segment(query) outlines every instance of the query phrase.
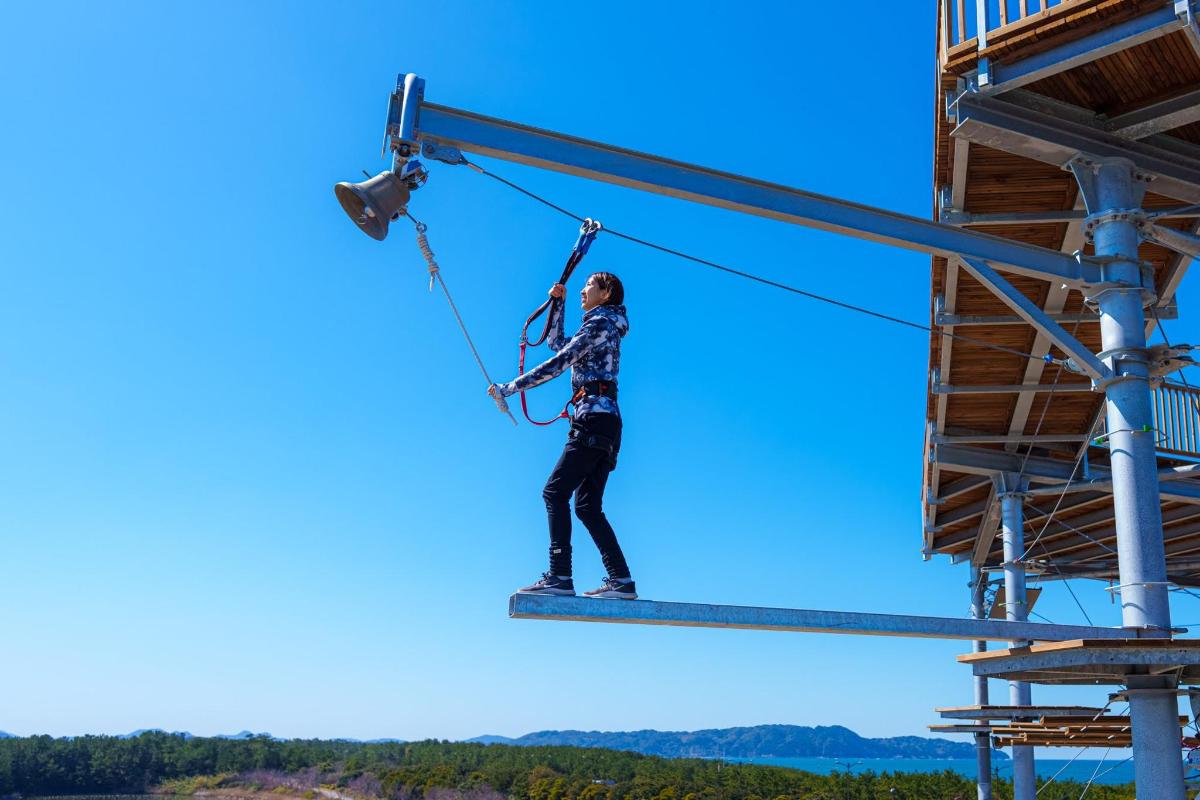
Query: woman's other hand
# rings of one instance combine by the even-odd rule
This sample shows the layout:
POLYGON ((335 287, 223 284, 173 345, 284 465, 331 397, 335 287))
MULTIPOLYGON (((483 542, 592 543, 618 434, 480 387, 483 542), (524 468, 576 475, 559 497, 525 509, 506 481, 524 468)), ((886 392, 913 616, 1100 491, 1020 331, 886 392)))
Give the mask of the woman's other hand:
POLYGON ((552 286, 548 292, 548 293, 552 298, 561 299, 566 296, 565 295, 566 286, 560 283, 552 286))

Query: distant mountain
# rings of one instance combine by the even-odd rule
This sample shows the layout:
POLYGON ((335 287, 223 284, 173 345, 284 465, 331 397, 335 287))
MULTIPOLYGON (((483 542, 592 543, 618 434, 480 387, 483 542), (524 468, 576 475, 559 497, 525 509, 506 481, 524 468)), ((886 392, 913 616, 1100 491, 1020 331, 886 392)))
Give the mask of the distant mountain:
POLYGON ((0 730, 0 738, 18 738, 16 735, 6 732, 0 730))
POLYGON ((232 740, 245 740, 260 737, 271 739, 275 738, 268 732, 255 733, 248 730, 243 730, 235 734, 222 734, 214 735, 212 738, 232 740))
MULTIPOLYGON (((483 735, 465 741, 469 743, 490 744, 519 744, 518 740, 508 737, 493 735, 483 735)), ((533 736, 538 734, 529 734, 533 736)))
MULTIPOLYGON (((168 733, 160 728, 152 728, 150 729, 139 729, 134 731, 117 737, 123 739, 132 739, 146 733, 168 733)), ((169 732, 173 735, 181 736, 186 739, 190 739, 194 737, 190 732, 182 731, 169 732)))
MULTIPOLYGON (((651 730, 625 732, 539 731, 513 739, 497 736, 482 736, 469 741, 490 744, 496 743, 522 746, 559 745, 616 749, 672 758, 687 757, 714 758, 801 757, 860 758, 974 758, 975 744, 934 738, 910 736, 883 738, 865 738, 842 726, 821 726, 763 725, 687 732, 663 732, 651 730)), ((996 753, 994 757, 1004 758, 1004 754, 996 753)))

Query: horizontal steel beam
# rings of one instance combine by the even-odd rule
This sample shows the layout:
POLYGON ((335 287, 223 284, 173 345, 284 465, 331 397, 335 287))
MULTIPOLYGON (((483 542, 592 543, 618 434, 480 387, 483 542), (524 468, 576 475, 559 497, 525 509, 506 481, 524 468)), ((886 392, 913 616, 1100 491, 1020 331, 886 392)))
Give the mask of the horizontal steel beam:
POLYGON ((1075 716, 1090 716, 1097 717, 1105 713, 1103 708, 1075 706, 988 706, 951 707, 935 708, 936 712, 944 719, 961 719, 988 720, 992 719, 1015 720, 1048 717, 1075 716))
POLYGON ((1139 171, 1154 177, 1153 192, 1190 203, 1200 203, 1200 162, 1162 148, 1151 142, 1127 140, 1085 124, 1057 117, 996 98, 965 91, 956 98, 953 107, 957 124, 951 134, 978 144, 1058 166, 1065 166, 1081 154, 1095 159, 1123 157, 1133 162, 1139 171))
POLYGON ((1112 373, 1094 354, 1073 335, 1055 321, 1041 308, 1027 297, 984 261, 963 257, 961 261, 964 269, 974 277, 1013 311, 1046 336, 1093 380, 1098 381, 1111 377, 1112 373))
POLYGON ((1139 139, 1152 135, 1162 133, 1200 120, 1200 90, 1193 90, 1111 118, 1108 118, 1106 127, 1115 134, 1124 138, 1139 139))
POLYGON ((1061 281, 1074 286, 1099 280, 1100 269, 1092 262, 1053 250, 766 182, 430 103, 421 103, 414 136, 427 156, 433 157, 440 147, 446 147, 787 222, 946 257, 958 254, 989 260, 1014 273, 1047 280, 1061 281))
POLYGON ((1162 36, 1184 27, 1187 20, 1180 19, 1172 5, 1168 4, 1137 17, 1112 25, 1108 25, 1094 33, 1025 58, 1007 63, 983 59, 980 66, 979 79, 981 91, 996 94, 1011 90, 1097 60, 1162 36))
POLYGON ((935 506, 941 505, 950 500, 967 493, 992 484, 990 478, 982 478, 974 476, 968 476, 941 487, 939 497, 927 499, 929 504, 935 506))
MULTIPOLYGON (((939 219, 941 222, 958 226, 965 225, 1018 226, 1079 222, 1085 219, 1088 213, 1084 210, 1071 210, 1036 212, 1018 212, 974 213, 942 208, 939 219)), ((1160 209, 1153 211, 1157 218, 1179 218, 1200 216, 1200 211, 1190 204, 1176 209, 1160 209)))
POLYGON ((934 434, 931 441, 936 445, 993 444, 1033 444, 1076 443, 1086 441, 1089 437, 1079 434, 1040 434, 1036 435, 1016 434, 1012 435, 1006 434, 965 434, 961 435, 945 434, 934 434))
POLYGON ((934 395, 947 394, 992 394, 1053 392, 1058 393, 1089 393, 1093 390, 1090 384, 1025 384, 1003 385, 965 385, 935 384, 930 387, 934 395))
MULTIPOLYGON (((1021 325, 1030 324, 1024 318, 1014 315, 966 315, 938 312, 935 315, 935 324, 939 326, 1021 325)), ((1068 313, 1046 314, 1050 319, 1059 323, 1099 323, 1100 316, 1089 311, 1081 313, 1068 313)), ((1158 308, 1156 312, 1159 319, 1168 320, 1178 319, 1178 305, 1173 302, 1166 306, 1158 308)))
POLYGON ((964 640, 1014 640, 1059 641, 1081 638, 1122 639, 1136 638, 1138 632, 1124 629, 1052 624, 834 611, 771 608, 650 601, 601 600, 516 593, 509 598, 510 618, 761 630, 868 635, 964 640))
MULTIPOLYGON (((934 444, 933 457, 945 470, 980 475, 992 475, 1004 472, 1020 473, 1035 483, 1057 484, 1058 492, 1064 490, 1062 484, 1070 480, 1073 466, 1070 462, 1035 456, 1026 457, 1018 454, 965 446, 960 443, 934 444)), ((1160 479, 1160 495, 1162 499, 1190 503, 1200 503, 1200 484, 1179 480, 1164 481, 1160 479)), ((1111 473, 1103 467, 1090 466, 1091 479, 1084 479, 1080 470, 1071 485, 1087 491, 1103 491, 1106 485, 1111 491, 1111 473)), ((1030 489, 1033 494, 1053 493, 1030 489)))
POLYGON ((981 658, 972 658, 973 654, 957 656, 960 662, 970 664, 976 677, 1003 677, 1024 672, 1041 672, 1062 671, 1077 668, 1085 670, 1091 665, 1103 665, 1115 671, 1127 666, 1129 673, 1137 673, 1137 667, 1167 667, 1200 666, 1200 651, 1187 641, 1178 644, 1147 641, 1146 647, 1120 647, 1091 646, 1074 649, 1040 649, 1036 645, 1026 651, 1012 651, 1009 655, 991 654, 981 658))

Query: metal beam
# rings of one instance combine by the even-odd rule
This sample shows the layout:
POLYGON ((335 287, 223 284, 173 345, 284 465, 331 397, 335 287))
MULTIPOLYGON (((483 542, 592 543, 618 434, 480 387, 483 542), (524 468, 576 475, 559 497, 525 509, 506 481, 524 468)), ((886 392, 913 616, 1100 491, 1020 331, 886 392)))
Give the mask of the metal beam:
MULTIPOLYGON (((934 384, 931 388, 933 394, 994 394, 1050 392, 1061 393, 1089 393, 1093 390, 1090 384, 1057 384, 987 385, 965 385, 934 384)), ((1081 436, 1074 440, 1082 440, 1081 436)))
MULTIPOLYGON (((1086 211, 1076 210, 1029 212, 972 213, 950 209, 940 211, 939 222, 956 225, 1022 226, 1051 224, 1059 224, 1065 222, 1082 222, 1086 217, 1086 211)), ((1176 209, 1160 209, 1153 212, 1157 218, 1200 217, 1200 211, 1190 204, 1176 209)))
POLYGON ((992 485, 989 478, 969 477, 957 480, 942 488, 938 496, 927 501, 932 505, 941 505, 950 500, 961 495, 982 487, 992 485))
POLYGON ((1115 134, 1124 138, 1139 139, 1152 135, 1162 133, 1200 120, 1200 90, 1193 90, 1108 119, 1106 127, 1115 134))
POLYGON ((1081 154, 1094 159, 1122 158, 1133 162, 1139 172, 1154 176, 1154 192, 1190 203, 1200 203, 1200 162, 1147 141, 1130 141, 1088 125, 1032 110, 1010 102, 965 91, 954 102, 957 125, 951 134, 978 144, 1058 166, 1064 166, 1081 154))
POLYGON ((965 707, 943 707, 935 708, 935 712, 945 719, 992 720, 1020 720, 1024 719, 1069 716, 1084 716, 1097 717, 1103 714, 1106 709, 1094 707, 1070 706, 1003 706, 978 705, 965 707))
POLYGON ((1185 27, 1187 20, 1181 20, 1172 6, 1166 5, 1141 16, 1103 28, 1094 33, 1025 58, 1008 63, 981 59, 979 75, 980 90, 992 94, 1002 93, 1097 60, 1162 36, 1185 27))
POLYGON ((1165 247, 1192 258, 1200 257, 1200 237, 1192 233, 1154 224, 1149 221, 1139 226, 1139 232, 1142 237, 1165 247))
MULTIPOLYGON (((1015 315, 962 315, 943 312, 936 312, 935 317, 935 324, 939 326, 1022 325, 1030 324, 1023 318, 1015 315)), ((1048 314, 1049 318, 1060 323, 1099 323, 1101 317, 1090 312, 1070 314, 1063 313, 1048 314)), ((1163 316, 1163 319, 1172 318, 1163 316)))
MULTIPOLYGON (((1073 464, 1064 461, 1034 456, 1027 457, 1016 454, 955 444, 935 444, 934 457, 944 469, 976 475, 990 475, 1003 472, 1020 472, 1034 482, 1058 484, 1061 492, 1063 482, 1071 481, 1073 464)), ((1165 500, 1200 504, 1200 484, 1180 480, 1160 481, 1160 495, 1165 500)), ((1106 469, 1092 465, 1090 472, 1096 481, 1111 481, 1111 473, 1106 469)), ((1082 486, 1091 491, 1096 491, 1096 484, 1083 481, 1082 486)), ((1035 488, 1031 493, 1038 493, 1035 488)))
POLYGON ((1111 665, 1125 667, 1132 673, 1135 666, 1200 666, 1200 650, 1185 643, 1157 642, 1145 640, 1145 647, 1117 646, 1113 647, 1089 646, 1070 649, 1058 649, 1034 646, 1025 650, 1003 651, 981 654, 966 654, 958 656, 958 661, 970 664, 974 675, 983 677, 998 678, 1029 671, 1043 671, 1068 670, 1072 668, 1086 668, 1090 665, 1111 665))
POLYGON ((1100 269, 1089 261, 1044 248, 762 181, 429 103, 422 102, 414 135, 427 157, 436 157, 446 147, 596 180, 946 257, 962 254, 1004 265, 1007 272, 1074 284, 1096 282, 1100 269))
POLYGON ((962 262, 965 269, 1015 312, 1044 334, 1088 375, 1096 381, 1101 381, 1111 376, 1111 372, 1087 347, 1048 316, 1043 310, 1030 300, 984 261, 963 257, 962 262))
MULTIPOLYGON (((1038 329, 1029 353, 1033 357, 1026 362, 1021 382, 1025 384, 1041 382, 1047 364, 1041 360, 1051 351, 1052 339, 1044 332, 1038 329)), ((1009 434, 1021 433, 1025 431, 1036 397, 1031 394, 1020 394, 1014 406, 1008 429, 1009 434)), ((1069 295, 1069 289, 1061 284, 1050 284, 1041 309, 1052 319, 1063 312, 1069 295)), ((1067 225, 1059 249, 1065 253, 1083 249, 1084 239, 1081 223, 1073 222, 1067 225)), ((1084 211, 1081 193, 1076 194, 1074 209, 1084 211)), ((1078 318, 1071 323, 1071 334, 1075 335, 1082 320, 1078 318)), ((1062 377, 1061 367, 1056 374, 1056 381, 1062 377)), ((1009 444, 1005 450, 1015 450, 1015 445, 1009 444)), ((1049 399, 1043 409, 1048 410, 1049 399)))
POLYGON ((1006 435, 973 434, 955 435, 942 434, 933 436, 933 444, 938 445, 990 444, 1024 443, 1033 444, 1072 443, 1086 441, 1088 436, 1079 434, 1006 435))
POLYGON ((1137 632, 1116 628, 868 613, 647 601, 615 601, 516 593, 509 598, 510 618, 657 625, 907 637, 961 640, 1010 640, 1059 641, 1083 638, 1127 640, 1138 636, 1137 632))

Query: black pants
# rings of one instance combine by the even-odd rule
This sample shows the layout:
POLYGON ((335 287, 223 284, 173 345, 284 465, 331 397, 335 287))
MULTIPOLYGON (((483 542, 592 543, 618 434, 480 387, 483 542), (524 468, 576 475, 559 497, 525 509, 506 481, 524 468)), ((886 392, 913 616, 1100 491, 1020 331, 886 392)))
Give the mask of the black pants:
POLYGON ((597 412, 573 421, 570 437, 545 486, 543 493, 548 515, 550 538, 550 570, 554 575, 572 576, 570 497, 575 494, 575 513, 588 530, 599 551, 609 576, 617 578, 628 577, 630 573, 614 532, 603 511, 603 495, 609 474, 614 467, 620 446, 622 423, 617 415, 597 412))

